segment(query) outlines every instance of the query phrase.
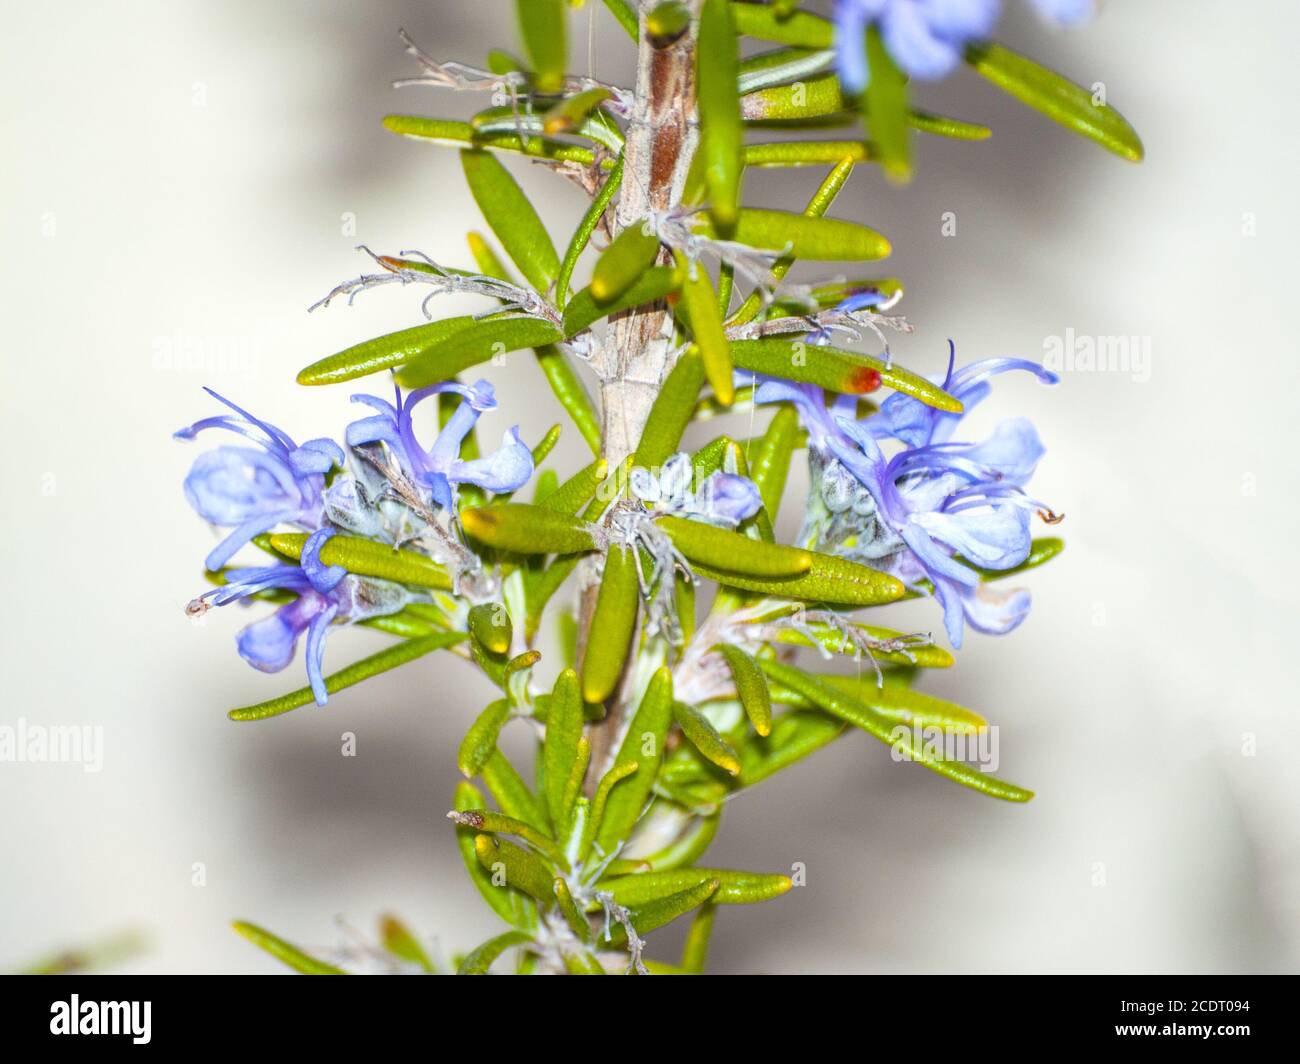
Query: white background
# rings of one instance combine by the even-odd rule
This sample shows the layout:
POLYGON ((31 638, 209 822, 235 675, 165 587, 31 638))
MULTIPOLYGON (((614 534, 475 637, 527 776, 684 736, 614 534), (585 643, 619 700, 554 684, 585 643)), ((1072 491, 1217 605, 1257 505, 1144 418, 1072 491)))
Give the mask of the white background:
MULTIPOLYGON (((711 861, 776 871, 804 861, 809 884, 769 906, 723 912, 712 963, 717 971, 1294 970, 1300 949, 1294 609, 1297 580, 1294 130, 1295 4, 1110 2, 1095 24, 1061 35, 1012 4, 1000 36, 1088 85, 1097 80, 1144 135, 1148 161, 1134 168, 1046 123, 967 73, 917 91, 922 104, 995 127, 987 144, 921 143, 919 179, 902 191, 862 172, 834 210, 890 234, 916 332, 896 345, 897 357, 923 372, 939 370, 951 336, 963 361, 997 355, 1042 356, 1047 336, 1149 336, 1150 380, 1119 372, 1070 374, 1055 391, 1008 377, 973 422, 1029 413, 1049 445, 1037 492, 1066 514, 1067 554, 1029 579, 1037 605, 1014 637, 970 639, 957 667, 927 688, 979 708, 1001 726, 1001 773, 1040 792, 1023 808, 964 792, 856 735, 731 805, 711 861), (957 212, 957 236, 940 236, 942 212, 957 212)), ((231 917, 251 918, 309 946, 339 943, 337 917, 366 934, 389 908, 448 950, 467 948, 498 929, 462 874, 444 814, 454 783, 453 748, 488 691, 459 661, 424 662, 273 722, 235 726, 223 712, 300 684, 300 671, 263 677, 237 660, 231 637, 248 616, 232 607, 194 625, 182 615, 213 537, 184 504, 179 483, 196 450, 168 436, 214 407, 198 389, 208 383, 302 438, 342 432, 349 392, 298 389, 294 372, 324 354, 418 320, 417 297, 393 288, 308 316, 307 305, 365 264, 352 245, 422 249, 464 266, 463 230, 482 225, 452 154, 395 138, 378 126, 385 111, 462 115, 466 104, 429 90, 391 91, 388 80, 415 72, 395 40, 403 25, 434 55, 480 61, 489 45, 516 47, 507 2, 90 2, 4 4, 0 430, 4 495, 0 723, 102 724, 105 766, 0 764, 0 967, 137 928, 149 942, 127 965, 149 971, 270 971, 277 967, 227 929, 231 917), (339 756, 345 731, 357 734, 358 757, 339 756)), ((528 356, 488 373, 532 440, 558 416, 528 356)), ((583 205, 575 190, 542 172, 515 167, 563 236, 583 205)), ((753 181, 754 201, 798 207, 818 177, 802 171, 753 181)), ((625 78, 632 49, 600 9, 595 74, 625 78)), ((348 630, 332 637, 327 659, 337 665, 367 652, 381 637, 348 630)), ((932 603, 896 610, 897 626, 941 627, 932 603)), ((576 65, 584 66, 586 12, 574 16, 576 65)), ((677 933, 665 930, 654 945, 671 958, 677 933)), ((582 451, 571 438, 559 455, 571 467, 582 451)))

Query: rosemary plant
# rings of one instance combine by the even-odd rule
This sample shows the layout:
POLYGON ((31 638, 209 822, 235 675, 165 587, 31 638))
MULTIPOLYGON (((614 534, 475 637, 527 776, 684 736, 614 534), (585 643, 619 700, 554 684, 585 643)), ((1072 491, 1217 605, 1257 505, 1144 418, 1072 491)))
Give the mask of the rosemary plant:
MULTIPOLYGON (((460 973, 485 973, 506 954, 525 973, 701 972, 718 908, 772 901, 793 886, 782 870, 732 871, 705 861, 727 800, 858 728, 907 760, 998 800, 1025 802, 1032 792, 979 770, 952 740, 977 739, 988 726, 977 712, 920 692, 924 670, 951 667, 954 657, 927 634, 892 630, 881 608, 906 597, 933 596, 954 649, 967 628, 1004 634, 1025 619, 1030 597, 1001 583, 1056 556, 1061 540, 1031 535, 1032 522, 1060 520, 1027 486, 1043 448, 1029 420, 1006 420, 984 441, 965 437, 961 418, 1007 370, 1055 381, 1040 365, 1010 358, 972 363, 931 380, 893 362, 887 336, 911 327, 895 313, 903 284, 863 268, 891 251, 880 232, 827 213, 856 167, 878 165, 899 182, 911 174, 915 135, 982 140, 988 128, 914 107, 919 85, 961 65, 1119 156, 1139 160, 1142 147, 1126 121, 1100 98, 989 40, 999 2, 927 5, 908 0, 838 0, 833 21, 786 3, 604 1, 637 52, 636 85, 619 86, 572 73, 566 0, 517 0, 523 58, 495 50, 481 67, 435 58, 402 35, 419 73, 407 82, 478 96, 485 106, 470 122, 391 114, 389 131, 452 150, 494 239, 469 233, 469 265, 412 251, 369 254, 371 271, 332 290, 322 304, 387 284, 415 290, 425 320, 315 362, 297 376, 309 388, 391 375, 396 396, 354 395, 368 410, 336 441, 295 439, 214 393, 226 409, 177 434, 225 428, 253 441, 201 454, 186 481, 186 495, 203 518, 230 531, 205 563, 213 585, 189 610, 258 598, 274 608, 238 634, 239 654, 265 672, 287 667, 304 635, 308 685, 229 715, 245 723, 287 713, 384 672, 438 652, 482 670, 501 692, 487 708, 463 707, 468 728, 455 760, 465 779, 448 799, 447 845, 459 845, 469 877, 508 930, 454 959, 460 973), (494 451, 477 439, 480 418, 499 421, 494 391, 475 366, 533 363, 592 460, 562 474, 545 465, 563 425, 528 443, 509 427, 494 451), (584 190, 591 206, 561 246, 502 160, 538 165, 584 190), (819 179, 796 211, 746 205, 742 178, 749 167, 802 167, 819 179), (379 629, 394 640, 388 648, 327 675, 322 662, 327 636, 352 623, 379 629), (797 451, 806 451, 811 485, 790 544, 775 535, 789 471, 797 451), (682 449, 688 426, 746 409, 762 431, 682 449), (681 958, 651 960, 646 938, 680 916, 692 921, 681 958), (497 746, 506 727, 536 736, 535 765, 514 766, 497 746), (434 296, 451 291, 482 298, 478 313, 433 319, 434 296), (837 264, 820 284, 788 281, 795 259, 837 264), (544 622, 560 626, 557 661, 534 649, 544 622), (838 655, 858 665, 847 674, 817 671, 838 655), (261 549, 261 564, 232 565, 238 552, 261 549)), ((391 970, 435 970, 417 936, 389 917, 371 961, 391 970)), ((324 973, 356 968, 355 959, 314 957, 257 926, 236 928, 298 971, 324 973)), ((1046 15, 1072 21, 1090 5, 1038 0, 1046 15)))

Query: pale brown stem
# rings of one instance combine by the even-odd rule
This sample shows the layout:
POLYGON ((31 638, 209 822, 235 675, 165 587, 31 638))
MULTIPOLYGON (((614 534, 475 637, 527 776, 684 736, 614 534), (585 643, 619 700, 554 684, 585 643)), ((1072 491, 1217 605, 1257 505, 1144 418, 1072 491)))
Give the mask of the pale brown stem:
MULTIPOLYGON (((695 16, 683 37, 660 48, 651 43, 646 31, 646 13, 651 5, 641 4, 636 97, 624 148, 624 175, 615 211, 615 232, 644 220, 652 211, 665 211, 679 204, 698 138, 695 92, 695 16)), ((654 400, 670 367, 667 361, 672 347, 672 319, 662 302, 637 308, 614 318, 606 342, 606 358, 600 386, 603 454, 613 469, 636 449, 654 400)), ((593 789, 606 767, 625 712, 622 697, 613 698, 605 718, 588 730, 592 749, 588 787, 593 789)), ((579 621, 580 643, 584 645, 597 593, 594 588, 583 594, 579 621)), ((692 14, 697 17, 701 0, 691 0, 692 14)))

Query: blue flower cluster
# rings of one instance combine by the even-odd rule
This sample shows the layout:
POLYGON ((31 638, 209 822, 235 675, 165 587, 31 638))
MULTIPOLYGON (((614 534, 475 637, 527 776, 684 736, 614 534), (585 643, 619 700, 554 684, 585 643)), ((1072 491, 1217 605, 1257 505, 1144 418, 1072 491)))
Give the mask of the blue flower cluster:
MULTIPOLYGON (((246 626, 237 637, 238 652, 251 666, 263 671, 278 671, 290 664, 301 636, 306 635, 306 672, 318 704, 327 702, 322 663, 325 636, 333 623, 351 623, 402 609, 410 595, 395 584, 352 576, 340 567, 321 563, 320 550, 336 532, 330 501, 351 500, 350 505, 337 504, 334 513, 346 512, 370 496, 360 481, 347 474, 344 449, 329 439, 311 439, 299 447, 287 433, 206 389, 233 413, 205 418, 174 434, 189 441, 205 430, 219 428, 239 434, 258 446, 225 445, 197 457, 184 483, 185 496, 199 515, 215 526, 231 530, 206 559, 207 570, 221 573, 223 583, 191 603, 194 612, 276 591, 294 596, 271 615, 246 626), (310 533, 298 563, 246 568, 224 568, 239 550, 259 535, 286 526, 310 533)), ((448 382, 396 397, 393 405, 369 395, 352 396, 378 412, 347 427, 345 439, 349 448, 378 443, 385 445, 409 482, 431 510, 454 511, 457 488, 466 483, 496 494, 521 488, 533 474, 533 457, 513 427, 506 433, 501 449, 486 457, 467 461, 460 457, 461 444, 482 414, 497 407, 491 384, 481 380, 470 386, 448 382), (439 393, 456 393, 462 400, 428 449, 418 442, 411 414, 423 398, 439 393)))
MULTIPOLYGON (((862 92, 870 78, 864 45, 867 28, 877 27, 884 46, 900 69, 910 77, 930 81, 946 76, 958 64, 966 44, 988 37, 1000 16, 1000 0, 836 0, 835 11, 837 64, 841 82, 850 93, 862 92)), ((1063 25, 1074 24, 1090 16, 1094 0, 1031 0, 1044 16, 1063 25)))
POLYGON ((1028 591, 995 592, 982 582, 976 568, 1006 570, 1023 563, 1031 549, 1030 519, 1036 511, 1051 512, 1025 490, 1044 449, 1032 424, 1024 418, 1003 421, 983 443, 959 442, 952 438, 964 415, 990 393, 992 376, 1012 370, 1028 371, 1045 383, 1056 384, 1056 376, 1034 362, 1016 359, 989 359, 954 371, 952 359, 941 386, 963 404, 963 415, 942 412, 899 392, 888 397, 875 414, 858 420, 855 396, 838 396, 829 407, 821 388, 775 380, 763 381, 756 394, 757 403, 792 401, 807 431, 815 497, 803 537, 816 545, 888 571, 914 590, 931 591, 943 606, 946 631, 954 647, 961 647, 965 624, 985 633, 1002 634, 1015 628, 1029 612, 1028 591))

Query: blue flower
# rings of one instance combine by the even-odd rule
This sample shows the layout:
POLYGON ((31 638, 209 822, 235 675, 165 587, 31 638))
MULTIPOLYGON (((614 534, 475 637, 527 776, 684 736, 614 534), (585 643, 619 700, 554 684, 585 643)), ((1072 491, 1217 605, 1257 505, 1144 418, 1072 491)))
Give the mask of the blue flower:
MULTIPOLYGON (((982 584, 974 568, 1009 569, 1023 562, 1031 549, 1030 516, 1047 508, 1024 491, 1044 449, 1032 424, 1024 418, 1003 421, 982 444, 951 441, 961 416, 938 411, 900 393, 889 397, 876 415, 856 421, 852 397, 840 397, 828 408, 820 388, 769 381, 759 387, 757 402, 794 402, 809 433, 809 449, 828 518, 818 533, 842 553, 885 569, 913 588, 929 581, 944 610, 945 626, 953 646, 961 646, 965 623, 980 631, 997 634, 1009 632, 1027 616, 1030 595, 1021 589, 1001 593, 982 584), (903 446, 890 457, 881 445, 886 440, 903 446)), ((991 376, 1014 369, 1030 371, 1047 384, 1058 378, 1033 362, 995 358, 954 371, 951 361, 942 385, 969 410, 989 393, 991 376)))
POLYGON ((492 385, 483 379, 470 386, 448 381, 413 391, 403 399, 399 388, 394 405, 370 395, 353 395, 352 400, 369 406, 379 413, 348 425, 345 438, 349 446, 380 442, 386 444, 409 479, 428 490, 438 507, 453 508, 457 486, 467 482, 493 493, 513 492, 524 485, 532 475, 534 466, 531 451, 520 439, 516 425, 506 432, 500 449, 487 457, 466 461, 459 456, 462 442, 482 413, 497 407, 492 385), (424 449, 415 436, 411 410, 427 396, 442 393, 455 393, 462 399, 430 448, 424 449))
POLYGON ((837 58, 841 81, 847 91, 857 93, 866 88, 870 77, 865 54, 865 33, 869 26, 877 25, 884 46, 901 70, 911 77, 926 80, 942 78, 954 68, 968 42, 986 37, 996 24, 999 13, 999 0, 837 0, 835 11, 837 58))
POLYGON ((189 613, 199 614, 210 605, 223 606, 271 590, 291 591, 296 597, 269 615, 246 626, 237 634, 237 649, 246 662, 263 672, 277 672, 289 665, 295 654, 299 638, 306 634, 306 672, 317 704, 325 705, 328 699, 322 667, 325 638, 333 622, 352 622, 401 610, 409 600, 409 593, 396 584, 353 576, 340 566, 321 563, 320 549, 336 532, 324 527, 308 537, 298 565, 284 564, 227 570, 226 583, 205 593, 189 605, 189 613))
POLYGON ((253 416, 210 389, 205 390, 235 413, 203 419, 175 433, 176 439, 192 439, 208 428, 224 428, 253 440, 259 448, 224 446, 198 456, 184 482, 185 496, 201 517, 215 525, 234 529, 206 558, 206 568, 218 571, 250 539, 281 524, 293 524, 310 531, 320 526, 325 473, 344 462, 343 450, 333 441, 322 438, 310 440, 299 446, 280 429, 253 416))
MULTIPOLYGON (((836 0, 834 13, 838 71, 842 84, 850 94, 864 91, 871 77, 865 54, 865 33, 870 26, 878 27, 885 48, 904 74, 920 80, 934 80, 946 76, 957 65, 967 44, 988 37, 1000 15, 1000 0, 836 0)), ((1076 23, 1091 15, 1094 0, 1031 0, 1042 15, 1065 26, 1076 23)))
POLYGON ((1043 16, 1062 25, 1073 25, 1083 21, 1092 15, 1096 0, 1030 0, 1043 16))
POLYGON ((633 494, 653 510, 733 528, 758 512, 763 503, 757 487, 749 478, 723 471, 715 471, 693 490, 695 474, 691 455, 682 452, 671 456, 657 473, 640 467, 634 468, 630 474, 629 486, 633 494))

